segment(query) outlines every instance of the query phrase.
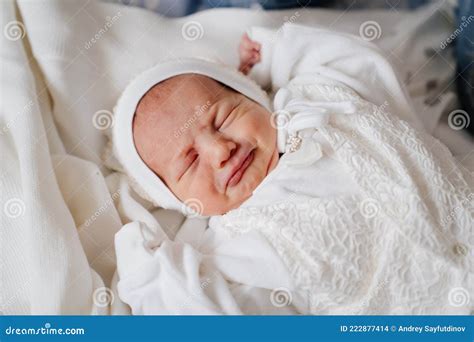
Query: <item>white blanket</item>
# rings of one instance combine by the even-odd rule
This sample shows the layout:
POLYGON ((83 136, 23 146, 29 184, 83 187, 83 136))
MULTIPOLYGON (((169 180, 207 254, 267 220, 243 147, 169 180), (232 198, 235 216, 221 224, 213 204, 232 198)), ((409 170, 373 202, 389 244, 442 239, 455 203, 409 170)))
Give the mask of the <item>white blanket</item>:
MULTIPOLYGON (((113 236, 125 224, 131 221, 141 221, 151 227, 159 224, 171 237, 182 226, 183 218, 175 214, 150 207, 131 192, 126 179, 102 163, 101 155, 107 140, 99 118, 109 118, 114 104, 123 88, 135 74, 166 58, 184 55, 202 55, 221 59, 231 64, 237 65, 236 47, 240 36, 251 25, 276 27, 296 16, 297 23, 321 25, 357 34, 362 23, 369 20, 377 20, 383 33, 376 42, 386 51, 391 51, 415 71, 425 64, 423 45, 415 42, 430 42, 429 47, 434 47, 449 35, 451 28, 440 24, 446 15, 429 10, 415 13, 367 12, 345 13, 335 11, 315 10, 264 12, 227 9, 205 12, 176 20, 166 19, 142 10, 84 0, 26 1, 5 0, 0 2, 1 34, 1 76, 0 141, 2 160, 1 184, 2 228, 0 232, 1 254, 1 311, 6 314, 84 314, 113 312, 128 313, 127 309, 110 289, 115 268, 113 236), (197 39, 183 33, 191 22, 198 30, 197 39)), ((188 227, 199 227, 195 220, 187 220, 188 227)), ((430 73, 425 69, 415 74, 418 78, 430 73)))

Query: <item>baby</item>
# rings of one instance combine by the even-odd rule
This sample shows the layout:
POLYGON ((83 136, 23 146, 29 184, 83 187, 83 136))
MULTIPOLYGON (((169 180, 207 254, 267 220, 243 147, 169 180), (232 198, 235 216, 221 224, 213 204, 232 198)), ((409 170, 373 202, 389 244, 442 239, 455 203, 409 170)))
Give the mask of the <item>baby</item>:
POLYGON ((178 75, 160 65, 161 83, 147 76, 137 80, 146 84, 127 90, 117 107, 114 137, 121 161, 153 201, 170 190, 176 198, 167 202, 170 209, 195 199, 201 203, 200 214, 212 217, 201 225, 189 219, 172 241, 154 221, 127 223, 116 236, 119 296, 137 314, 468 314, 471 308, 450 306, 450 289, 463 287, 472 293, 472 265, 468 261, 473 212, 466 199, 471 197, 474 187, 472 176, 460 168, 446 148, 429 136, 414 128, 420 126, 407 97, 393 69, 376 46, 357 37, 324 29, 285 24, 278 32, 256 27, 241 39, 239 71, 272 91, 272 113, 263 99, 244 87, 227 87, 236 79, 250 80, 234 70, 221 79, 210 77, 212 67, 199 66, 200 75, 190 67, 178 75))
MULTIPOLYGON (((138 104, 133 124, 133 135, 136 148, 141 158, 164 182, 169 189, 183 202, 193 199, 199 200, 202 206, 201 215, 221 215, 239 206, 274 168, 278 161, 278 151, 276 141, 276 128, 271 123, 271 112, 244 95, 206 76, 195 74, 183 74, 168 79, 156 85, 145 94, 138 104), (191 123, 187 129, 179 129, 187 123, 191 123)), ((253 65, 259 61, 259 45, 243 35, 240 51, 240 70, 247 74, 253 65)))

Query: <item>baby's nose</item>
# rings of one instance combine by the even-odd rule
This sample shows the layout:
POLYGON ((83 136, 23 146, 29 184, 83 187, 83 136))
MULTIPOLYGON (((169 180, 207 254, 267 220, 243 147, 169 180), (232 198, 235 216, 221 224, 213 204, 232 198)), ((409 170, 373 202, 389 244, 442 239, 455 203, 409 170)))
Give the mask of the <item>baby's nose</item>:
POLYGON ((225 166, 225 164, 234 153, 237 148, 237 144, 231 140, 221 136, 219 137, 214 137, 208 140, 206 145, 202 146, 203 152, 207 157, 209 161, 214 168, 219 169, 225 166))
POLYGON ((220 169, 224 167, 227 161, 230 159, 237 147, 237 146, 233 141, 222 139, 212 146, 212 150, 213 154, 211 161, 215 169, 220 169))

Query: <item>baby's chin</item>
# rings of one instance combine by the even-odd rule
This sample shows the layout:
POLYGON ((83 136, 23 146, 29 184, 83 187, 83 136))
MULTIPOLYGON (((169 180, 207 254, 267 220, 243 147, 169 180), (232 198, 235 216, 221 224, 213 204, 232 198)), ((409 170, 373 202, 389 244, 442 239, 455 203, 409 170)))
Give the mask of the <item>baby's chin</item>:
POLYGON ((207 202, 203 203, 203 210, 202 214, 206 216, 210 216, 223 215, 232 210, 236 209, 251 196, 253 192, 263 179, 265 175, 261 175, 258 169, 250 165, 238 183, 227 189, 227 193, 225 195, 221 194, 219 197, 209 198, 207 202))
POLYGON ((256 155, 254 161, 249 166, 238 183, 227 189, 226 195, 220 198, 214 198, 211 202, 204 205, 203 215, 208 216, 223 215, 232 210, 236 209, 242 205, 247 199, 251 197, 254 191, 271 171, 276 167, 279 159, 278 151, 275 147, 273 154, 265 157, 256 155))

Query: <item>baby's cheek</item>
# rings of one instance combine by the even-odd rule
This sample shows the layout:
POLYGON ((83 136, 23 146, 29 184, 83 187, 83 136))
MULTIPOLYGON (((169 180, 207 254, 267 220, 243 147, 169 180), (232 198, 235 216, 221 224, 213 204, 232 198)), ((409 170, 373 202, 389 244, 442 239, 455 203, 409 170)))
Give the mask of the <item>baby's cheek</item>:
POLYGON ((188 177, 185 179, 180 179, 182 180, 170 188, 177 196, 179 200, 183 202, 188 200, 195 199, 202 201, 202 197, 205 193, 204 189, 205 189, 201 176, 197 175, 193 177, 188 177))
POLYGON ((195 175, 192 179, 192 184, 189 185, 189 192, 195 194, 195 197, 204 199, 207 198, 215 197, 219 195, 218 189, 214 179, 213 175, 208 172, 201 171, 195 175))
POLYGON ((231 205, 229 199, 226 195, 218 193, 215 189, 205 189, 207 190, 202 189, 199 196, 197 198, 201 201, 202 205, 203 211, 208 214, 213 213, 211 214, 218 215, 223 214, 229 210, 231 205))
POLYGON ((258 118, 252 118, 243 123, 239 129, 240 134, 246 139, 252 139, 260 140, 262 135, 265 131, 265 129, 262 125, 262 121, 257 119, 258 118))

